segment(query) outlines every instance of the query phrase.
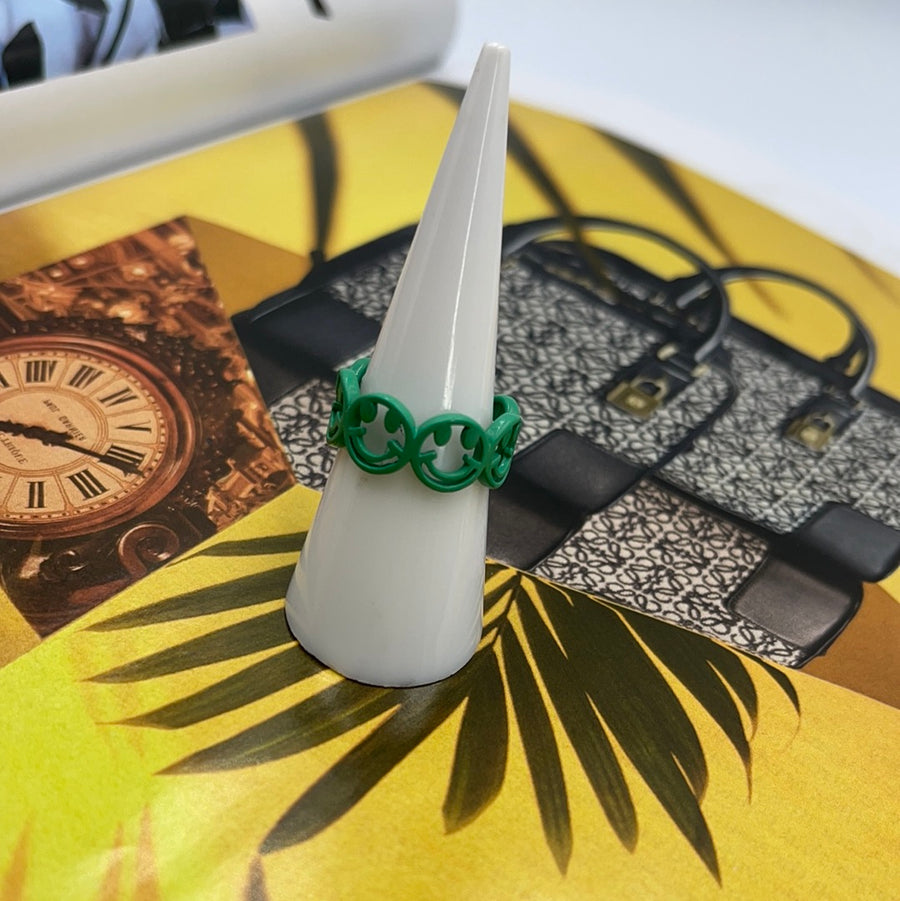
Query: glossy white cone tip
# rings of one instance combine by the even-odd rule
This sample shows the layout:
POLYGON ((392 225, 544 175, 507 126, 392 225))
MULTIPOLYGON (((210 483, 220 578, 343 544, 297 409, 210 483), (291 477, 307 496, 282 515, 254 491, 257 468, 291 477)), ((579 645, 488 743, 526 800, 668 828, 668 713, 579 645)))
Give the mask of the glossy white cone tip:
MULTIPOLYGON (((453 674, 472 657, 481 636, 488 492, 479 482, 454 493, 438 493, 420 483, 408 466, 390 475, 365 474, 340 450, 286 596, 288 626, 307 651, 343 675, 367 683, 389 686, 428 684, 453 674)), ((363 392, 386 392, 404 402, 418 423, 448 410, 466 415, 488 426, 492 413, 508 106, 509 51, 498 45, 484 46, 446 148, 362 386, 363 392)))

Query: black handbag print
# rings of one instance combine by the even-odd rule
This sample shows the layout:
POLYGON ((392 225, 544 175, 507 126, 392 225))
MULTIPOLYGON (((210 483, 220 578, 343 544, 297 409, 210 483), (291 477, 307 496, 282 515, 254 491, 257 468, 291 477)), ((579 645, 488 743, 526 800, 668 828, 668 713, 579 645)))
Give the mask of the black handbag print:
MULTIPOLYGON (((574 430, 631 462, 641 460, 673 486, 727 514, 775 534, 784 553, 832 580, 839 569, 868 582, 890 575, 900 560, 900 404, 868 387, 877 356, 873 336, 846 302, 815 282, 791 274, 758 267, 730 267, 717 272, 724 285, 739 280, 775 280, 801 287, 838 311, 850 326, 850 337, 839 353, 819 362, 726 314, 719 316, 719 327, 706 356, 713 366, 700 371, 684 400, 704 397, 704 379, 728 377, 732 387, 729 403, 720 405, 689 438, 651 466, 652 452, 643 456, 632 434, 627 445, 598 434, 598 424, 609 420, 611 406, 627 410, 639 423, 659 419, 659 429, 645 428, 636 434, 645 437, 659 435, 679 409, 671 404, 671 378, 644 362, 640 377, 623 380, 612 389, 593 393, 593 428, 574 430), (638 399, 632 410, 621 403, 624 389, 626 400, 638 399)), ((643 302, 646 316, 653 300, 676 307, 699 303, 704 275, 666 283, 631 263, 629 297, 643 302)), ((557 384, 565 390, 573 383, 558 375, 557 384)), ((616 265, 609 254, 602 254, 603 265, 616 265)))
MULTIPOLYGON (((556 219, 506 227, 502 270, 496 389, 518 397, 526 424, 507 485, 492 494, 488 553, 496 558, 686 626, 783 664, 796 665, 824 649, 853 615, 862 593, 852 570, 827 558, 827 548, 783 538, 776 530, 678 484, 680 461, 740 405, 742 364, 751 352, 800 356, 732 319, 722 285, 737 273, 717 273, 689 251, 651 230, 610 219, 579 219, 582 228, 637 235, 678 256, 689 273, 669 280, 603 247, 545 237, 560 230, 556 219)), ((413 231, 407 228, 317 266, 300 285, 235 317, 235 324, 300 482, 323 487, 334 451, 324 442, 336 369, 369 352, 399 275, 413 231)), ((859 327, 846 354, 857 358, 869 334, 859 327)), ((838 369, 839 360, 824 364, 806 360, 806 367, 838 369)), ((831 398, 824 388, 815 397, 831 398)))

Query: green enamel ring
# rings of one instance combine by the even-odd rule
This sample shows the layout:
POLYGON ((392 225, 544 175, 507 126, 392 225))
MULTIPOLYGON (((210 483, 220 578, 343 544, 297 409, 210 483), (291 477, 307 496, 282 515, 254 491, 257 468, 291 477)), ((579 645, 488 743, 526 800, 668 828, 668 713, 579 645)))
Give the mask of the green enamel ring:
POLYGON ((438 492, 458 491, 478 481, 489 488, 498 488, 505 480, 510 468, 521 426, 519 407, 513 397, 498 395, 494 398, 492 422, 486 429, 470 417, 454 412, 440 413, 417 426, 411 413, 401 401, 387 393, 362 393, 360 385, 370 360, 364 357, 338 373, 337 385, 326 437, 329 444, 345 448, 356 465, 369 474, 384 474, 396 472, 408 464, 422 484, 438 492), (454 443, 459 463, 454 469, 442 469, 438 464, 439 451, 448 447, 452 453, 454 443), (373 450, 365 440, 374 428, 383 437, 384 448, 373 450))

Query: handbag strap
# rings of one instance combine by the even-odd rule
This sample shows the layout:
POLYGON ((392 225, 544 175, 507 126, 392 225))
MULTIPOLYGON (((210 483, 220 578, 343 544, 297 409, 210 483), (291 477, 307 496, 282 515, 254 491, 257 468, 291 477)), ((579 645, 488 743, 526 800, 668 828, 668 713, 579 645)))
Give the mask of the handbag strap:
POLYGON ((877 360, 877 350, 873 335, 848 303, 836 294, 815 281, 790 273, 764 267, 734 266, 717 270, 723 284, 746 280, 765 280, 781 282, 803 288, 817 295, 841 313, 851 327, 850 338, 842 349, 822 362, 841 374, 847 381, 842 387, 850 397, 859 400, 868 386, 877 360))
MULTIPOLYGON (((676 292, 668 288, 675 282, 666 282, 664 292, 658 299, 659 305, 677 314, 683 325, 690 307, 703 314, 694 318, 692 328, 683 330, 677 345, 667 344, 664 356, 674 364, 680 363, 688 372, 707 361, 721 344, 731 322, 730 306, 723 282, 718 272, 696 253, 668 236, 644 225, 619 219, 595 216, 576 216, 574 222, 579 230, 573 244, 589 275, 594 277, 598 288, 612 294, 615 302, 647 313, 647 304, 635 302, 611 282, 605 271, 604 252, 584 240, 582 236, 584 231, 602 230, 644 238, 682 257, 696 269, 696 273, 688 277, 692 282, 699 279, 704 290, 676 292)), ((556 216, 505 226, 503 237, 503 256, 522 250, 533 242, 571 230, 573 223, 556 216)))
MULTIPOLYGON (((762 266, 729 266, 716 269, 722 285, 743 281, 764 280, 778 282, 802 288, 818 296, 841 314, 850 327, 851 333, 847 342, 837 353, 822 360, 822 365, 828 367, 828 382, 855 402, 861 399, 869 384, 877 361, 877 349, 873 335, 853 308, 841 297, 817 282, 793 273, 762 266)), ((702 294, 708 289, 704 274, 679 280, 672 284, 678 294, 691 295, 702 294)))
MULTIPOLYGON (((877 352, 875 341, 869 329, 845 300, 815 281, 792 273, 761 266, 729 266, 716 270, 723 284, 749 280, 769 280, 800 287, 813 293, 837 310, 850 325, 851 334, 844 346, 835 354, 820 361, 818 374, 824 378, 826 385, 819 393, 803 401, 788 414, 782 425, 783 437, 818 453, 824 452, 835 438, 855 420, 862 410, 862 402, 876 364, 877 352)), ((704 275, 682 281, 678 287, 680 291, 704 291, 704 275)))

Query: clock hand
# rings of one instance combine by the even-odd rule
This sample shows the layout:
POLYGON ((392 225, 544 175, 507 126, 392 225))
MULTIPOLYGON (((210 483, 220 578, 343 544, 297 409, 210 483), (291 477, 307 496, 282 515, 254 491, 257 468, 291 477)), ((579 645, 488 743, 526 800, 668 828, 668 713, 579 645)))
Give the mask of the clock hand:
POLYGON ((0 420, 0 432, 38 440, 47 445, 66 448, 95 458, 102 462, 120 469, 124 474, 136 474, 140 471, 134 463, 109 455, 109 452, 100 452, 73 443, 68 439, 72 437, 70 433, 52 430, 40 426, 28 425, 7 420, 0 420))
POLYGON ((39 440, 43 443, 51 445, 67 440, 71 437, 70 433, 51 430, 43 427, 23 424, 6 420, 0 420, 0 431, 10 434, 39 440))

